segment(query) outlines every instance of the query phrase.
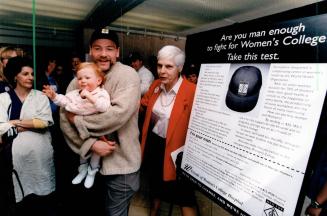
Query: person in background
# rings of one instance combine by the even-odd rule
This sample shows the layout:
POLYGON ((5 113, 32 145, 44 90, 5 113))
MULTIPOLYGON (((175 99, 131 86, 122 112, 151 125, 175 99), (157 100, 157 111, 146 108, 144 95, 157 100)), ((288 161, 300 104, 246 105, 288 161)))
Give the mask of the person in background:
MULTIPOLYGON (((0 93, 7 92, 10 90, 10 87, 3 73, 3 66, 0 62, 0 93)), ((0 51, 1 53, 1 49, 0 51)))
MULTIPOLYGON (((133 196, 139 188, 139 172, 141 161, 141 151, 138 137, 139 133, 137 122, 140 97, 140 81, 138 76, 134 69, 128 66, 122 64, 117 60, 120 52, 118 36, 114 31, 106 29, 96 29, 91 36, 89 53, 93 60, 101 69, 106 75, 106 80, 104 86, 111 98, 111 107, 105 113, 99 113, 88 116, 75 115, 62 109, 60 111, 60 116, 61 128, 65 136, 67 142, 71 148, 79 148, 81 156, 85 156, 90 152, 96 153, 102 157, 102 164, 100 172, 102 178, 95 179, 102 179, 102 187, 91 197, 85 195, 91 195, 85 193, 81 195, 86 206, 90 206, 90 203, 100 202, 104 195, 105 215, 112 216, 127 216, 130 202, 133 196), (119 143, 103 141, 96 137, 104 136, 112 133, 117 131, 119 143)), ((67 88, 67 92, 71 91, 77 88, 75 78, 67 88)), ((101 215, 103 212, 97 213, 92 212, 92 215, 101 215)), ((95 186, 100 185, 95 182, 95 186)), ((80 203, 77 208, 81 207, 80 203)))
POLYGON ((311 203, 306 207, 305 214, 307 216, 323 216, 327 215, 327 148, 325 144, 326 140, 326 133, 327 125, 325 122, 322 131, 319 129, 318 130, 317 134, 319 142, 320 140, 323 144, 323 150, 315 151, 320 153, 319 159, 314 170, 310 180, 309 189, 307 196, 311 203))
POLYGON ((182 147, 185 143, 186 135, 196 86, 181 77, 181 73, 185 59, 185 53, 176 46, 167 45, 159 50, 157 67, 159 79, 154 81, 149 90, 141 99, 141 109, 146 109, 145 119, 142 132, 142 138, 141 145, 143 156, 145 169, 149 174, 149 184, 150 196, 152 203, 150 213, 151 216, 156 216, 160 207, 161 200, 171 202, 180 206, 183 216, 191 216, 196 215, 196 201, 194 191, 190 185, 186 182, 176 181, 176 171, 175 162, 172 160, 171 153, 182 147))
POLYGON ((186 72, 186 76, 187 80, 188 80, 193 83, 196 84, 197 84, 199 72, 199 68, 194 64, 191 64, 189 67, 188 71, 186 72))
MULTIPOLYGON (((154 79, 154 77, 151 71, 148 70, 143 64, 143 57, 137 52, 132 52, 129 56, 129 60, 130 66, 134 68, 138 73, 140 80, 141 92, 141 96, 143 96, 148 90, 150 86, 154 79)), ((141 129, 143 125, 144 119, 144 113, 139 113, 138 121, 138 125, 139 129, 141 129)), ((142 136, 138 137, 141 138, 141 137, 142 136)))
POLYGON ((3 71, 6 66, 7 63, 10 58, 18 56, 17 55, 16 50, 12 47, 3 47, 1 48, 0 49, 0 93, 7 92, 10 90, 10 86, 7 81, 5 76, 4 75, 3 71))
POLYGON ((141 96, 143 96, 147 91, 154 79, 154 77, 151 71, 148 70, 143 64, 143 58, 138 52, 134 52, 129 55, 129 56, 131 67, 132 67, 137 71, 140 78, 141 86, 141 96))
MULTIPOLYGON (((11 158, 7 156, 10 155, 11 157, 11 145, 5 144, 0 144, 0 170, 3 170, 0 174, 0 212, 5 215, 9 215, 14 214, 15 204, 14 206, 15 200, 13 190, 11 174, 12 167, 11 158)), ((9 92, 11 88, 3 72, 4 68, 4 64, 2 63, 7 63, 7 59, 13 56, 13 57, 17 54, 11 48, 5 47, 1 47, 0 50, 0 93, 9 92)))
MULTIPOLYGON (((79 159, 76 153, 73 152, 68 146, 60 128, 59 117, 59 110, 58 106, 49 99, 48 99, 50 103, 54 124, 49 128, 51 133, 52 139, 52 145, 54 149, 54 157, 56 173, 56 194, 58 202, 58 212, 65 212, 70 205, 71 201, 67 195, 67 191, 73 190, 73 185, 71 184, 71 180, 76 174, 73 168, 77 167, 79 163, 79 159), (72 164, 71 166, 67 166, 67 164, 72 164)), ((64 89, 59 88, 65 85, 69 85, 66 84, 65 71, 58 71, 56 67, 61 66, 61 63, 57 60, 56 56, 49 56, 44 63, 40 68, 36 76, 36 89, 43 91, 43 85, 49 85, 57 93, 65 93, 64 89), (57 72, 61 73, 59 76, 57 72), (64 78, 64 81, 60 80, 64 78)), ((66 81, 71 82, 72 77, 66 81)))
MULTIPOLYGON (((75 171, 79 164, 78 158, 77 154, 72 151, 68 146, 65 140, 60 128, 59 117, 59 108, 51 99, 50 102, 54 124, 49 128, 51 133, 52 139, 52 145, 54 149, 54 155, 56 174, 56 194, 58 205, 58 214, 60 215, 65 214, 66 210, 70 204, 67 204, 70 202, 66 192, 72 190, 73 186, 71 183, 71 179, 73 179, 76 174, 75 171), (67 166, 68 163, 71 166, 67 166)), ((36 84, 38 90, 43 90, 43 85, 51 86, 52 90, 59 94, 64 94, 68 85, 73 78, 72 72, 71 74, 69 70, 65 69, 63 62, 59 60, 55 57, 49 57, 47 61, 39 72, 39 76, 36 77, 36 84)))
POLYGON ((1 51, 0 56, 2 67, 5 68, 7 63, 9 59, 17 56, 16 48, 8 46, 10 47, 4 47, 1 51))
MULTIPOLYGON (((50 57, 47 62, 45 69, 44 71, 40 70, 40 72, 37 77, 38 78, 36 81, 36 89, 42 91, 44 85, 50 85, 50 86, 55 92, 60 93, 60 91, 58 83, 55 78, 55 71, 57 64, 57 59, 53 57, 50 57)), ((58 108, 50 99, 50 104, 53 115, 54 119, 55 117, 55 122, 57 122, 56 117, 58 114, 58 108)))
POLYGON ((77 69, 79 65, 82 61, 82 59, 77 53, 73 53, 71 57, 71 69, 73 76, 75 76, 77 71, 77 69))
POLYGON ((53 73, 53 77, 57 83, 58 84, 58 88, 62 94, 66 92, 66 88, 67 88, 70 82, 74 77, 74 76, 68 69, 67 71, 63 65, 64 64, 58 63, 56 66, 55 70, 53 73))
POLYGON ((149 69, 152 73, 152 74, 154 77, 154 79, 158 79, 157 68, 157 57, 154 55, 152 55, 148 57, 148 63, 149 69))
POLYGON ((16 215, 36 215, 40 216, 52 215, 54 210, 53 193, 56 187, 55 182, 55 173, 53 155, 53 149, 51 143, 51 136, 47 128, 53 123, 49 101, 47 97, 37 90, 33 90, 33 80, 34 78, 32 61, 26 58, 18 57, 13 57, 8 62, 4 71, 5 76, 12 87, 11 91, 0 94, 0 135, 3 140, 5 133, 11 128, 17 128, 18 134, 12 143, 12 158, 13 168, 17 175, 13 175, 13 181, 16 204, 16 215))
POLYGON ((310 205, 306 206, 305 213, 306 216, 323 216, 327 215, 327 147, 326 143, 327 137, 327 103, 324 104, 321 114, 320 120, 317 131, 315 140, 315 144, 311 154, 313 155, 310 159, 310 166, 307 168, 313 168, 311 177, 309 183, 306 199, 306 201, 311 201, 310 205))
POLYGON ((24 57, 25 57, 25 53, 26 54, 24 50, 25 49, 19 48, 21 47, 17 47, 15 48, 17 56, 24 57))
POLYGON ((309 216, 323 216, 327 215, 327 182, 325 182, 321 189, 315 198, 311 200, 311 203, 307 208, 305 212, 306 215, 309 216))
MULTIPOLYGON (((308 195, 307 195, 311 202, 306 208, 305 213, 306 216, 323 216, 327 215, 327 148, 324 144, 323 148, 324 148, 320 155, 319 159, 310 181, 308 195)), ((324 129, 327 129, 327 125, 326 124, 324 129)), ((325 143, 326 140, 320 140, 325 143)), ((324 136, 326 139, 326 135, 321 135, 324 136)), ((318 130, 318 135, 320 134, 318 130)))

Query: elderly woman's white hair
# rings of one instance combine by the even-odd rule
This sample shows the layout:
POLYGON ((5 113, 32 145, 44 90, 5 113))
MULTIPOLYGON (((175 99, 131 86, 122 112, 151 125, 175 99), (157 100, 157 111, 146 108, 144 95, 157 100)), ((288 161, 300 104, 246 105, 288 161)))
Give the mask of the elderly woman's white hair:
POLYGON ((164 59, 171 59, 175 62, 176 66, 180 68, 180 70, 182 70, 185 60, 185 53, 179 48, 175 46, 171 45, 166 45, 159 50, 157 58, 159 59, 157 60, 164 59))

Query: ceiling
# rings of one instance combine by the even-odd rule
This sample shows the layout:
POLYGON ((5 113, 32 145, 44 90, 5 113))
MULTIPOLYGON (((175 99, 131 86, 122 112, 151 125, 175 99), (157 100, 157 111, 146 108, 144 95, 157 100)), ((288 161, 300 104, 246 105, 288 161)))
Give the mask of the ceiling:
POLYGON ((147 0, 137 6, 120 17, 110 24, 112 26, 117 26, 123 28, 132 28, 145 29, 152 31, 164 32, 164 33, 184 36, 202 31, 208 30, 232 24, 246 21, 273 14, 313 3, 318 2, 314 0, 147 0))
MULTIPOLYGON (((60 30, 69 30, 78 26, 81 22, 85 20, 90 13, 92 13, 92 9, 97 6, 98 0, 35 0, 35 9, 34 11, 36 16, 35 23, 36 27, 41 28, 47 29, 48 28, 52 29, 54 28, 60 30)), ((23 27, 27 27, 31 28, 33 24, 32 18, 33 12, 33 0, 0 0, 0 24, 3 25, 23 27)))
POLYGON ((65 32, 72 32, 79 28, 91 28, 109 26, 115 29, 132 33, 183 36, 250 20, 303 6, 321 1, 322 0, 68 0, 0 0, 0 36, 6 34, 10 34, 10 29, 15 29, 19 28, 27 31, 31 31, 33 24, 38 31, 65 32), (35 12, 35 22, 33 22, 33 12, 35 12), (33 1, 35 7, 33 10, 33 1))

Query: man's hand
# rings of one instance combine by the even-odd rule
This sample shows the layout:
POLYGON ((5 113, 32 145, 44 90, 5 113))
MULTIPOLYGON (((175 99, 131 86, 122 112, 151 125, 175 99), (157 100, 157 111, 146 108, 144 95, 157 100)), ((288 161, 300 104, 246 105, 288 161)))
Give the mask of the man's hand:
POLYGON ((76 115, 76 114, 69 112, 66 111, 66 116, 69 122, 73 125, 76 124, 74 122, 74 118, 76 115))
POLYGON ((115 148, 116 148, 115 143, 116 142, 108 141, 97 140, 92 146, 91 149, 92 151, 102 157, 105 156, 107 156, 114 152, 115 148))

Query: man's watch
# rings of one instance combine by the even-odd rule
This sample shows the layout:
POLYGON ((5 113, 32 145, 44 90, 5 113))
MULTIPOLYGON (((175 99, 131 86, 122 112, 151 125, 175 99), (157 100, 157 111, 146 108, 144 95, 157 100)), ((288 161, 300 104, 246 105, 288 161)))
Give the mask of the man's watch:
POLYGON ((318 208, 322 208, 323 207, 320 203, 315 200, 312 200, 310 206, 310 207, 318 209, 318 208))

